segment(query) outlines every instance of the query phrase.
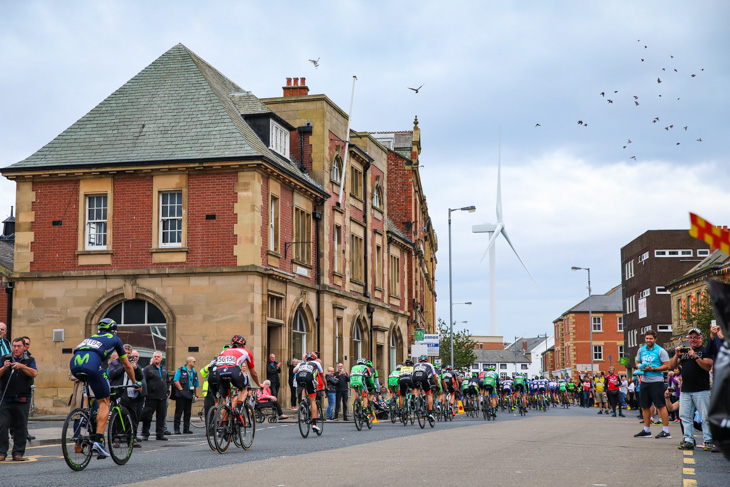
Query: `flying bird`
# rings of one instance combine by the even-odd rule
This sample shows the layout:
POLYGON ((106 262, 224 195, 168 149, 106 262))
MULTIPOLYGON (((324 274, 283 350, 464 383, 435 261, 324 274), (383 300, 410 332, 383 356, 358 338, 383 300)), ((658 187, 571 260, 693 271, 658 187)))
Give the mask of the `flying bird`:
POLYGON ((583 125, 583 121, 582 120, 578 120, 580 121, 577 121, 578 125, 583 125))
POLYGON ((537 124, 536 122, 535 127, 539 127, 542 125, 538 123, 537 124))
POLYGON ((679 71, 675 68, 674 67, 674 72, 678 72, 679 71))
POLYGON ((609 99, 607 99, 607 102, 610 104, 614 103, 613 102, 613 100, 609 99))
POLYGON ((644 58, 641 58, 641 62, 644 62, 644 58))
POLYGON ((407 88, 415 92, 416 94, 420 92, 418 91, 425 85, 423 84, 418 87, 419 88, 413 88, 409 87, 407 88))
POLYGON ((668 125, 667 127, 666 125, 665 130, 668 131, 669 129, 668 125))
POLYGON ((662 71, 666 71, 666 69, 664 68, 662 68, 662 71))
POLYGON ((636 156, 631 156, 631 159, 636 160, 636 156))
POLYGON ((680 142, 677 142, 676 144, 677 146, 680 145, 680 142))
POLYGON ((700 138, 697 139, 698 142, 702 142, 702 139, 700 138))
POLYGON ((673 55, 669 55, 671 56, 669 57, 673 59, 675 57, 673 55))
POLYGON ((618 93, 618 90, 616 90, 615 89, 614 94, 618 93))
POLYGON ((629 139, 627 139, 627 144, 631 144, 633 142, 629 139))
POLYGON ((696 74, 691 74, 692 79, 693 78, 696 77, 696 74))
POLYGON ((662 82, 660 78, 657 78, 657 83, 661 83, 662 82))
POLYGON ((319 56, 316 60, 310 59, 309 58, 309 62, 310 62, 314 65, 315 69, 318 68, 319 64, 320 57, 319 56))
POLYGON ((600 95, 603 97, 605 97, 605 92, 601 92, 600 95))
POLYGON ((637 101, 635 101, 635 105, 638 106, 639 104, 639 102, 637 101))
POLYGON ((686 132, 688 128, 688 127, 689 126, 685 126, 683 127, 686 132))
POLYGON ((623 149, 626 149, 627 146, 625 145, 624 144, 623 149))
POLYGON ((635 95, 633 96, 635 100, 638 99, 638 96, 635 95))

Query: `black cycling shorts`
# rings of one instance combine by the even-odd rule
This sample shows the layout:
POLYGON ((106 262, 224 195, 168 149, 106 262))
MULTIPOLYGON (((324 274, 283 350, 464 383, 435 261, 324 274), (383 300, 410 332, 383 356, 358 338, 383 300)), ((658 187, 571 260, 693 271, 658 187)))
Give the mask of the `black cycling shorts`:
POLYGON ((411 376, 404 376, 399 378, 398 384, 399 386, 399 394, 404 397, 408 392, 408 390, 413 388, 413 382, 411 376))
POLYGON ((230 366, 228 367, 222 367, 216 369, 218 375, 220 387, 219 388, 222 396, 226 396, 228 393, 228 384, 234 385, 239 391, 249 386, 248 376, 242 372, 239 366, 230 366))
POLYGON ((525 389, 524 385, 520 384, 515 384, 514 387, 515 392, 519 392, 522 393, 526 392, 525 389))
POLYGON ((455 387, 453 381, 445 381, 445 391, 452 394, 455 392, 455 387))
POLYGON ((307 393, 310 397, 314 396, 316 394, 317 386, 316 380, 314 374, 300 371, 297 375, 296 379, 297 383, 297 393, 298 397, 301 397, 301 391, 306 389, 307 393))
POLYGON ((413 381, 413 387, 422 390, 427 393, 431 391, 431 385, 427 373, 423 372, 415 372, 412 379, 413 381))

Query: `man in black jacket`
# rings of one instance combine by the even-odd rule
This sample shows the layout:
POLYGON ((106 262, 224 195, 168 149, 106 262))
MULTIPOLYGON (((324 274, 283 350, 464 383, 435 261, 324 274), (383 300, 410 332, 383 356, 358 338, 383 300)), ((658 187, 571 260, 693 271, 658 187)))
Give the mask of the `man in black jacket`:
POLYGON ((342 404, 343 418, 346 422, 348 419, 348 402, 349 384, 350 378, 348 373, 344 369, 344 365, 340 362, 338 365, 338 370, 334 373, 337 380, 335 408, 333 415, 333 419, 337 420, 339 415, 340 407, 342 404))
POLYGON ((131 345, 125 344, 124 348, 127 353, 130 363, 135 374, 135 378, 129 378, 126 373, 121 362, 117 358, 109 363, 108 377, 111 385, 130 385, 123 392, 121 398, 121 403, 129 412, 132 420, 135 439, 134 444, 136 448, 140 447, 137 438, 138 427, 141 416, 144 399, 143 399, 146 394, 146 381, 144 375, 143 369, 138 365, 139 355, 137 351, 132 349, 131 345), (137 382, 142 382, 142 388, 136 389, 132 386, 137 382))
POLYGON ((278 398, 278 393, 280 388, 280 384, 281 364, 275 360, 275 354, 271 353, 269 357, 267 364, 266 375, 267 380, 269 380, 271 385, 270 384, 271 395, 278 398))
POLYGON ((144 375, 147 385, 147 393, 145 407, 142 416, 142 437, 144 441, 149 439, 152 414, 156 414, 156 439, 163 441, 169 440, 164 435, 167 410, 167 400, 169 396, 169 391, 168 374, 166 368, 161 366, 162 356, 161 352, 155 351, 152 357, 151 363, 144 370, 144 375))
POLYGON ((14 461, 26 461, 24 457, 27 438, 27 426, 31 395, 34 379, 37 375, 36 363, 34 358, 24 356, 24 346, 22 338, 16 338, 12 343, 12 353, 9 359, 5 360, 0 368, 0 393, 4 392, 0 406, 0 461, 4 461, 9 447, 8 434, 8 429, 13 429, 13 447, 12 456, 14 461))
POLYGON ((292 409, 297 409, 298 400, 296 394, 296 387, 294 383, 295 376, 294 369, 300 362, 295 358, 290 361, 289 366, 288 384, 290 388, 291 404, 292 409))

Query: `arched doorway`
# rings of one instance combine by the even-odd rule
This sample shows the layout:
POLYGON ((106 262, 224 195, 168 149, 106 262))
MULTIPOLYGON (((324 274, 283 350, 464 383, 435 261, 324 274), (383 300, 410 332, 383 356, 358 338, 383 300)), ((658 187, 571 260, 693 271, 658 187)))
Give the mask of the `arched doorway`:
POLYGON ((118 302, 103 315, 104 318, 110 318, 117 322, 118 326, 117 334, 123 343, 132 345, 134 349, 138 350, 140 357, 139 364, 144 367, 148 365, 154 352, 158 351, 162 353, 164 365, 167 359, 167 321, 163 312, 154 304, 141 298, 118 302))
POLYGON ((352 359, 352 365, 360 358, 369 358, 369 351, 367 339, 367 327, 363 317, 357 317, 353 323, 351 334, 351 348, 350 352, 352 359))

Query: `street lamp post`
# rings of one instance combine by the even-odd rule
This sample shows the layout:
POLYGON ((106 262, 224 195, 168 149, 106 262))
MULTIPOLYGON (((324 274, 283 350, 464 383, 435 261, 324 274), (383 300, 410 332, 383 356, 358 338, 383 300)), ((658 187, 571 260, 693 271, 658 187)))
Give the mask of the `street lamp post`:
POLYGON ((475 206, 466 206, 468 207, 454 208, 456 209, 448 208, 448 229, 449 251, 449 291, 450 313, 449 317, 450 329, 450 356, 451 366, 453 367, 454 363, 453 340, 453 309, 452 286, 452 254, 451 231, 451 213, 455 211, 464 211, 473 212, 476 210, 475 206))
POLYGON ((594 361, 593 338, 592 309, 591 304, 591 291, 590 272, 590 268, 585 268, 574 266, 570 269, 574 271, 581 270, 587 270, 588 286, 588 297, 589 319, 590 341, 591 372, 591 376, 594 372, 594 361))
POLYGON ((546 340, 546 348, 545 352, 542 356, 541 365, 541 376, 545 376, 546 366, 546 358, 548 347, 548 334, 546 333, 543 335, 538 334, 537 337, 539 338, 544 337, 546 340))

